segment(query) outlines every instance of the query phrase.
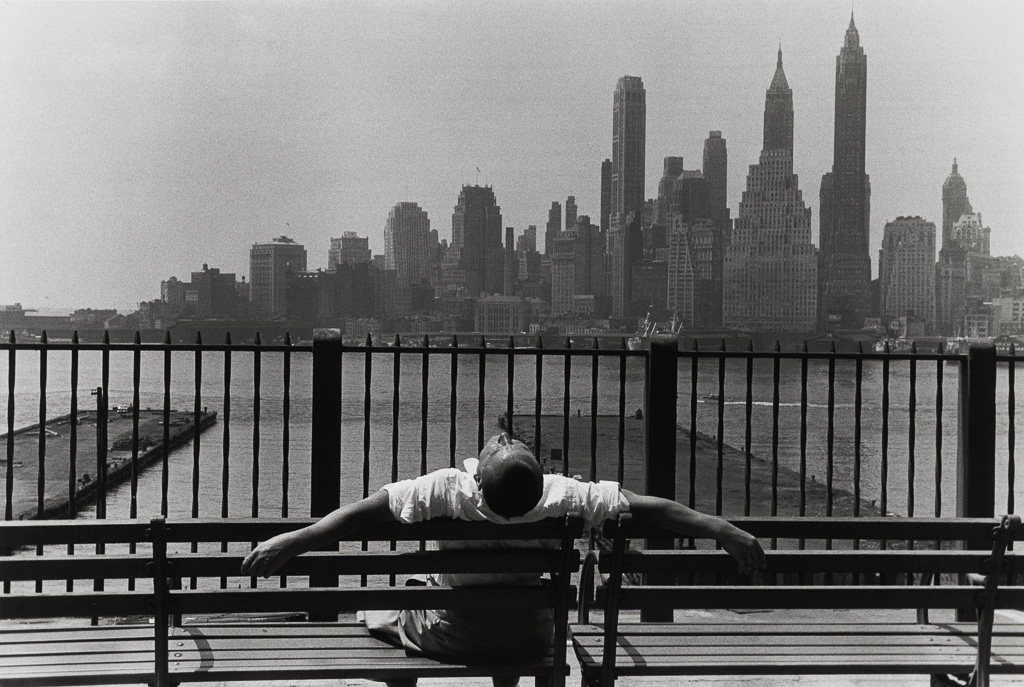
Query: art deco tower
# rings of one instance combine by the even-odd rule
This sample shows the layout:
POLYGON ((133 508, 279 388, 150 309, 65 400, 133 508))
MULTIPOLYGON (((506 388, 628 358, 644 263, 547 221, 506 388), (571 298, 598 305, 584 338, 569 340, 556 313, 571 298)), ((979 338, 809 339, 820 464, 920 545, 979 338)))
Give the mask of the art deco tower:
POLYGON ((834 139, 834 158, 832 171, 823 175, 820 191, 820 225, 819 284, 820 326, 826 329, 859 328, 870 313, 871 291, 871 259, 869 245, 870 182, 865 170, 866 91, 867 58, 859 42, 859 36, 852 15, 843 46, 836 60, 834 139))
POLYGON ((492 188, 488 186, 463 186, 452 216, 452 242, 446 253, 442 267, 442 278, 445 292, 467 298, 479 298, 483 294, 501 294, 504 286, 504 247, 502 243, 502 216, 492 188))
POLYGON ((967 193, 967 188, 965 180, 958 172, 958 166, 955 157, 952 164, 952 171, 943 183, 942 192, 943 215, 942 224, 942 248, 947 248, 951 246, 952 230, 953 226, 962 216, 973 212, 967 193))
POLYGON ((793 168, 793 139, 792 94, 783 71, 780 51, 776 73, 766 94, 764 148, 757 165, 751 165, 729 245, 726 251, 723 280, 723 326, 747 328, 758 331, 807 333, 813 329, 816 311, 817 261, 816 249, 811 241, 811 212, 804 203, 793 168))

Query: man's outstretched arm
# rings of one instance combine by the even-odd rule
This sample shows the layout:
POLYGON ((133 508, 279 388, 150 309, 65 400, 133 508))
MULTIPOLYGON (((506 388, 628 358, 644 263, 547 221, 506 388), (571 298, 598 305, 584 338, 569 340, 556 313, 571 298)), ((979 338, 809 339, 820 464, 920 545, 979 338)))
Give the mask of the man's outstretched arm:
POLYGON ((365 526, 396 521, 389 507, 388 493, 383 489, 357 502, 341 507, 310 526, 276 536, 260 544, 247 555, 241 566, 241 574, 266 577, 274 573, 290 558, 331 542, 335 542, 365 526))
POLYGON ((640 495, 622 488, 623 494, 629 502, 631 514, 637 519, 676 533, 681 536, 714 539, 737 561, 740 573, 749 574, 765 565, 765 554, 760 544, 755 537, 720 518, 695 511, 679 503, 662 498, 640 495))

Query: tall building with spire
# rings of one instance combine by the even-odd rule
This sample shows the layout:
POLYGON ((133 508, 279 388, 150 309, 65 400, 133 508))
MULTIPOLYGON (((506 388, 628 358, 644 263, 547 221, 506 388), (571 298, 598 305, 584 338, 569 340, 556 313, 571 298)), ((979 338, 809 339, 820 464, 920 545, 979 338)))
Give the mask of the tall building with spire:
POLYGON ((797 175, 793 173, 793 119, 792 92, 785 77, 780 50, 776 71, 766 95, 764 144, 758 164, 751 166, 725 258, 723 281, 723 326, 775 332, 808 332, 814 329, 817 306, 817 251, 812 242, 811 215, 802 198, 797 175))
POLYGON ((952 230, 953 226, 962 216, 973 212, 967 193, 967 187, 965 181, 958 171, 958 166, 956 158, 954 158, 950 175, 945 180, 942 187, 942 203, 943 207, 942 226, 942 249, 951 246, 952 230))
POLYGON ((867 58, 860 44, 858 32, 852 16, 836 64, 834 134, 834 156, 832 170, 822 177, 820 192, 819 325, 822 329, 860 328, 866 316, 870 316, 871 290, 871 259, 869 243, 870 181, 865 169, 867 58))
POLYGON ((630 301, 630 272, 633 260, 630 249, 633 232, 641 227, 645 198, 646 93, 641 77, 623 76, 618 81, 613 98, 613 119, 610 223, 608 238, 608 247, 610 267, 610 292, 613 316, 620 317, 627 315, 630 301))

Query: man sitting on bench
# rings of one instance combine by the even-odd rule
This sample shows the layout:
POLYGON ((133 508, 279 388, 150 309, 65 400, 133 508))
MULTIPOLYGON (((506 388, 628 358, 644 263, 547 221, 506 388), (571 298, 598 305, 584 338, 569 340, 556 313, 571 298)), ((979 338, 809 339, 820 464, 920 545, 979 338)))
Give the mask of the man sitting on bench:
MULTIPOLYGON (((623 511, 683 536, 715 539, 738 563, 739 573, 749 573, 764 566, 764 553, 757 539, 722 519, 703 514, 670 500, 636 494, 613 482, 583 482, 560 475, 545 474, 527 445, 503 432, 487 441, 478 459, 465 460, 465 471, 452 468, 440 469, 423 476, 388 484, 371 496, 342 507, 307 527, 274 537, 256 547, 242 562, 242 575, 272 576, 289 558, 336 541, 368 525, 397 521, 407 523, 441 517, 494 522, 530 522, 552 517, 579 515, 592 527, 600 527, 605 520, 623 511)), ((533 609, 496 615, 443 609, 435 611, 364 611, 361 616, 370 631, 384 636, 410 650, 443 660, 462 661, 533 656, 550 646, 554 631, 551 613, 533 609)), ((483 575, 433 575, 426 583, 447 586, 474 584, 537 584, 537 576, 510 574, 483 575)), ((518 676, 494 677, 494 687, 510 687, 518 684, 518 676)), ((467 544, 475 548, 507 544, 500 542, 474 542, 467 544)), ((392 686, 416 684, 414 680, 388 682, 392 686)))

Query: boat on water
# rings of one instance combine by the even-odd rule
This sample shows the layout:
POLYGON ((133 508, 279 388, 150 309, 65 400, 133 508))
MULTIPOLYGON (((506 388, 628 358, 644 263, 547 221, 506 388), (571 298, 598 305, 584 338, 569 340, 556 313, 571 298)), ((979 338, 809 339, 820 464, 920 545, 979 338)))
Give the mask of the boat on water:
POLYGON ((666 323, 660 323, 652 318, 649 310, 643 322, 639 325, 635 334, 627 339, 627 347, 631 350, 643 350, 649 347, 651 337, 655 334, 665 334, 678 335, 682 327, 682 322, 679 318, 677 313, 674 311, 670 321, 666 323))

